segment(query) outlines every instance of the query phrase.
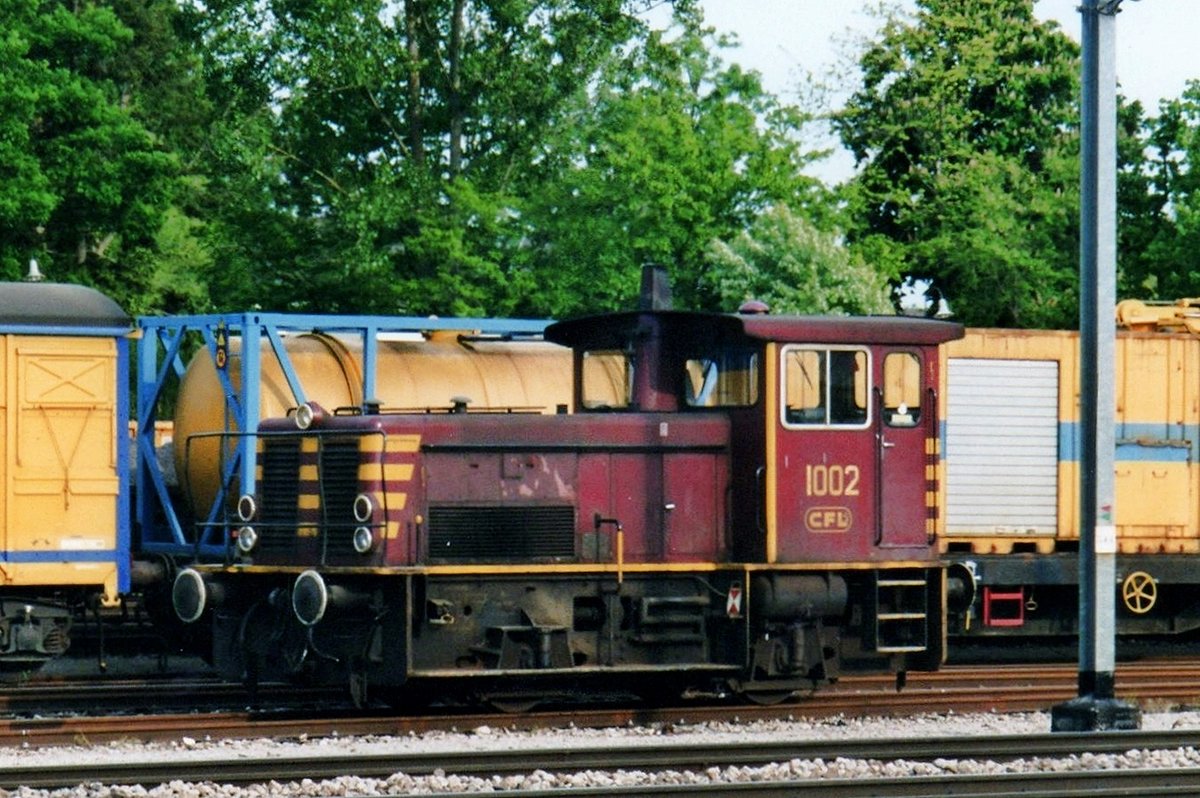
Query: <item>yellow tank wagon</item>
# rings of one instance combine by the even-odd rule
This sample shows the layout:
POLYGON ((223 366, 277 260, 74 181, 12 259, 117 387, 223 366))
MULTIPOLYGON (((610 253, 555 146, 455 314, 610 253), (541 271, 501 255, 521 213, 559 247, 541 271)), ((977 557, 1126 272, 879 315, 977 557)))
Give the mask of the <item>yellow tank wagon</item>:
MULTIPOLYGON (((541 340, 509 340, 477 335, 471 330, 443 330, 409 333, 375 341, 378 373, 373 397, 363 397, 363 344, 353 337, 307 332, 282 337, 284 347, 309 399, 332 411, 362 406, 368 400, 388 410, 444 410, 459 402, 472 411, 568 412, 572 410, 570 350, 541 340)), ((192 360, 182 379, 174 415, 175 465, 191 508, 209 507, 220 489, 223 457, 216 437, 203 437, 237 425, 225 419, 222 384, 212 358, 203 353, 192 360)), ((260 356, 259 418, 283 417, 297 405, 280 364, 271 354, 269 342, 262 342, 260 356)), ((241 392, 241 339, 231 338, 226 371, 234 391, 241 392)))
MULTIPOLYGON (((260 479, 252 437, 260 420, 286 415, 302 404, 313 403, 334 414, 414 412, 525 413, 573 413, 571 351, 541 339, 546 322, 534 320, 311 315, 252 313, 138 319, 138 406, 137 467, 135 528, 139 528, 135 581, 141 564, 162 557, 221 561, 232 553, 232 529, 221 522, 232 503, 260 479), (160 450, 148 431, 164 418, 173 418, 173 455, 160 450)), ((628 376, 615 361, 591 374, 596 392, 616 405, 629 390, 628 376)))

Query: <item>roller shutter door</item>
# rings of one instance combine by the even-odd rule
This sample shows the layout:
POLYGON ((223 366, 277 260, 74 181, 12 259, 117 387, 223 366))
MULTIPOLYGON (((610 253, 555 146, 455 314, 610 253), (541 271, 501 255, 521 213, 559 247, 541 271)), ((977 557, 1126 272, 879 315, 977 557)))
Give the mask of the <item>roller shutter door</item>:
POLYGON ((1053 535, 1057 527, 1058 425, 1058 365, 1057 361, 955 358, 948 362, 947 408, 945 461, 947 485, 946 528, 949 535, 1023 534, 1032 535, 1053 535))

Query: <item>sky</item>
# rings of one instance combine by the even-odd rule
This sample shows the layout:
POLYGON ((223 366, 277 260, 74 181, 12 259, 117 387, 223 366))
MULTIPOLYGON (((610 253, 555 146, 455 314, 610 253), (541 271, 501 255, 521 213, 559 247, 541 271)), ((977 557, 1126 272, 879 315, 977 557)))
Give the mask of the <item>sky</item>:
MULTIPOLYGON (((844 54, 852 51, 854 38, 871 37, 877 31, 877 21, 865 9, 877 4, 871 0, 701 0, 707 23, 719 31, 737 34, 741 46, 724 52, 724 59, 761 72, 767 89, 786 101, 797 102, 797 89, 809 74, 824 76, 846 64, 844 54)), ((1200 77, 1200 26, 1197 22, 1200 0, 1124 0, 1116 24, 1116 68, 1121 94, 1141 101, 1148 115, 1156 113, 1160 99, 1179 97, 1187 80, 1200 77)), ((1055 21, 1066 34, 1079 42, 1081 22, 1078 0, 1035 0, 1035 14, 1040 20, 1055 21)), ((814 174, 831 182, 847 178, 853 168, 848 155, 841 155, 813 169, 814 174)), ((836 146, 836 140, 821 140, 813 145, 836 146)), ((911 0, 901 0, 902 5, 912 8, 911 0)))

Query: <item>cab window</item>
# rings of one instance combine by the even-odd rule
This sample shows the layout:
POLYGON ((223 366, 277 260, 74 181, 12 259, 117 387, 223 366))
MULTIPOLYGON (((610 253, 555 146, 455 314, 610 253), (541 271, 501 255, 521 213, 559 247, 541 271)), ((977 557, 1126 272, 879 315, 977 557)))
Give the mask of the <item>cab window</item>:
POLYGON ((685 366, 685 402, 692 407, 724 407, 753 405, 757 400, 758 376, 758 360, 756 352, 740 350, 725 350, 687 359, 685 366))
POLYGON ((900 427, 914 426, 920 421, 922 388, 920 359, 916 354, 908 352, 893 352, 885 356, 883 370, 883 412, 885 421, 889 426, 900 427))
POLYGON ((632 361, 625 353, 619 350, 584 351, 582 358, 582 404, 585 409, 625 409, 631 405, 632 361))
POLYGON ((859 349, 806 346, 788 346, 783 351, 783 367, 784 423, 791 426, 863 426, 867 424, 870 390, 870 364, 868 351, 859 349))

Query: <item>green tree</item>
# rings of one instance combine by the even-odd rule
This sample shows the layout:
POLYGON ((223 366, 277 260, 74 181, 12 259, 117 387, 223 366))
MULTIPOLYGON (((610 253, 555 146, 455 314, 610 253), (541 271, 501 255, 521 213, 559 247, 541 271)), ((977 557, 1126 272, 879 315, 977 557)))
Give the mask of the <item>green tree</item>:
MULTIPOLYGON (((1117 126, 1118 169, 1117 184, 1118 240, 1117 284, 1118 296, 1145 299, 1161 298, 1160 288, 1172 292, 1180 287, 1174 283, 1175 273, 1162 267, 1155 244, 1171 238, 1174 224, 1168 213, 1167 185, 1170 178, 1164 171, 1168 164, 1162 160, 1152 160, 1150 154, 1155 148, 1153 142, 1155 120, 1145 118, 1141 103, 1119 100, 1117 126)), ((1180 296, 1171 292, 1170 298, 1180 296)))
POLYGON ((706 246, 715 237, 731 238, 775 202, 802 209, 828 202, 801 170, 808 160, 796 140, 802 117, 764 92, 756 75, 723 65, 713 52, 720 47, 689 0, 672 3, 677 26, 671 36, 650 32, 638 16, 646 0, 409 0, 403 3, 338 0, 317 4, 218 0, 188 8, 191 35, 203 57, 210 104, 223 110, 203 143, 208 168, 202 213, 215 269, 207 278, 218 304, 292 310, 558 316, 630 305, 636 295, 640 265, 653 260, 670 266, 681 305, 708 307, 718 301, 704 277, 706 246))
POLYGON ((774 313, 839 314, 889 313, 892 309, 886 277, 844 246, 836 234, 825 233, 781 204, 760 215, 749 229, 728 242, 715 240, 710 246, 708 259, 711 266, 705 277, 724 309, 732 310, 749 298, 766 302, 774 313))
POLYGON ((29 0, 0 0, 5 27, 0 37, 0 273, 10 280, 23 274, 28 258, 37 257, 44 271, 57 280, 95 285, 105 291, 135 312, 154 277, 156 238, 178 185, 176 159, 138 115, 126 57, 135 44, 134 34, 110 7, 29 0))
POLYGON ((1149 145, 1154 158, 1145 168, 1151 188, 1147 191, 1157 215, 1145 214, 1153 223, 1143 222, 1143 257, 1122 262, 1122 290, 1125 295, 1138 298, 1171 300, 1196 295, 1200 277, 1200 172, 1193 165, 1200 162, 1200 81, 1190 81, 1180 98, 1161 103, 1159 116, 1146 122, 1149 145), (1146 228, 1157 222, 1147 233, 1146 228))
POLYGON ((514 221, 520 218, 520 202, 544 177, 546 141, 561 120, 562 105, 586 89, 601 63, 639 31, 640 0, 407 0, 403 3, 336 0, 319 4, 288 2, 264 5, 244 0, 221 0, 189 7, 192 37, 205 56, 205 72, 214 106, 230 109, 208 137, 212 249, 222 272, 211 277, 226 302, 296 310, 346 310, 421 313, 505 313, 521 302, 529 284, 510 272, 514 221))
POLYGON ((961 319, 975 325, 1028 326, 1073 325, 1077 319, 1078 221, 1077 46, 1053 24, 1035 20, 1032 0, 982 0, 970 4, 946 0, 918 0, 915 17, 892 16, 861 59, 863 82, 833 122, 861 168, 847 188, 851 239, 868 258, 877 258, 904 278, 930 279, 943 292, 961 319))
POLYGON ((807 117, 765 92, 757 74, 723 63, 717 54, 721 46, 695 15, 680 14, 677 35, 654 34, 610 63, 594 91, 577 97, 575 109, 550 141, 554 174, 529 196, 524 221, 528 227, 524 256, 542 308, 555 315, 629 307, 636 297, 641 263, 654 262, 668 267, 677 306, 719 310, 725 301, 706 255, 711 241, 735 237, 772 205, 783 204, 806 211, 830 203, 817 182, 802 171, 817 156, 801 147, 800 130, 807 117))

